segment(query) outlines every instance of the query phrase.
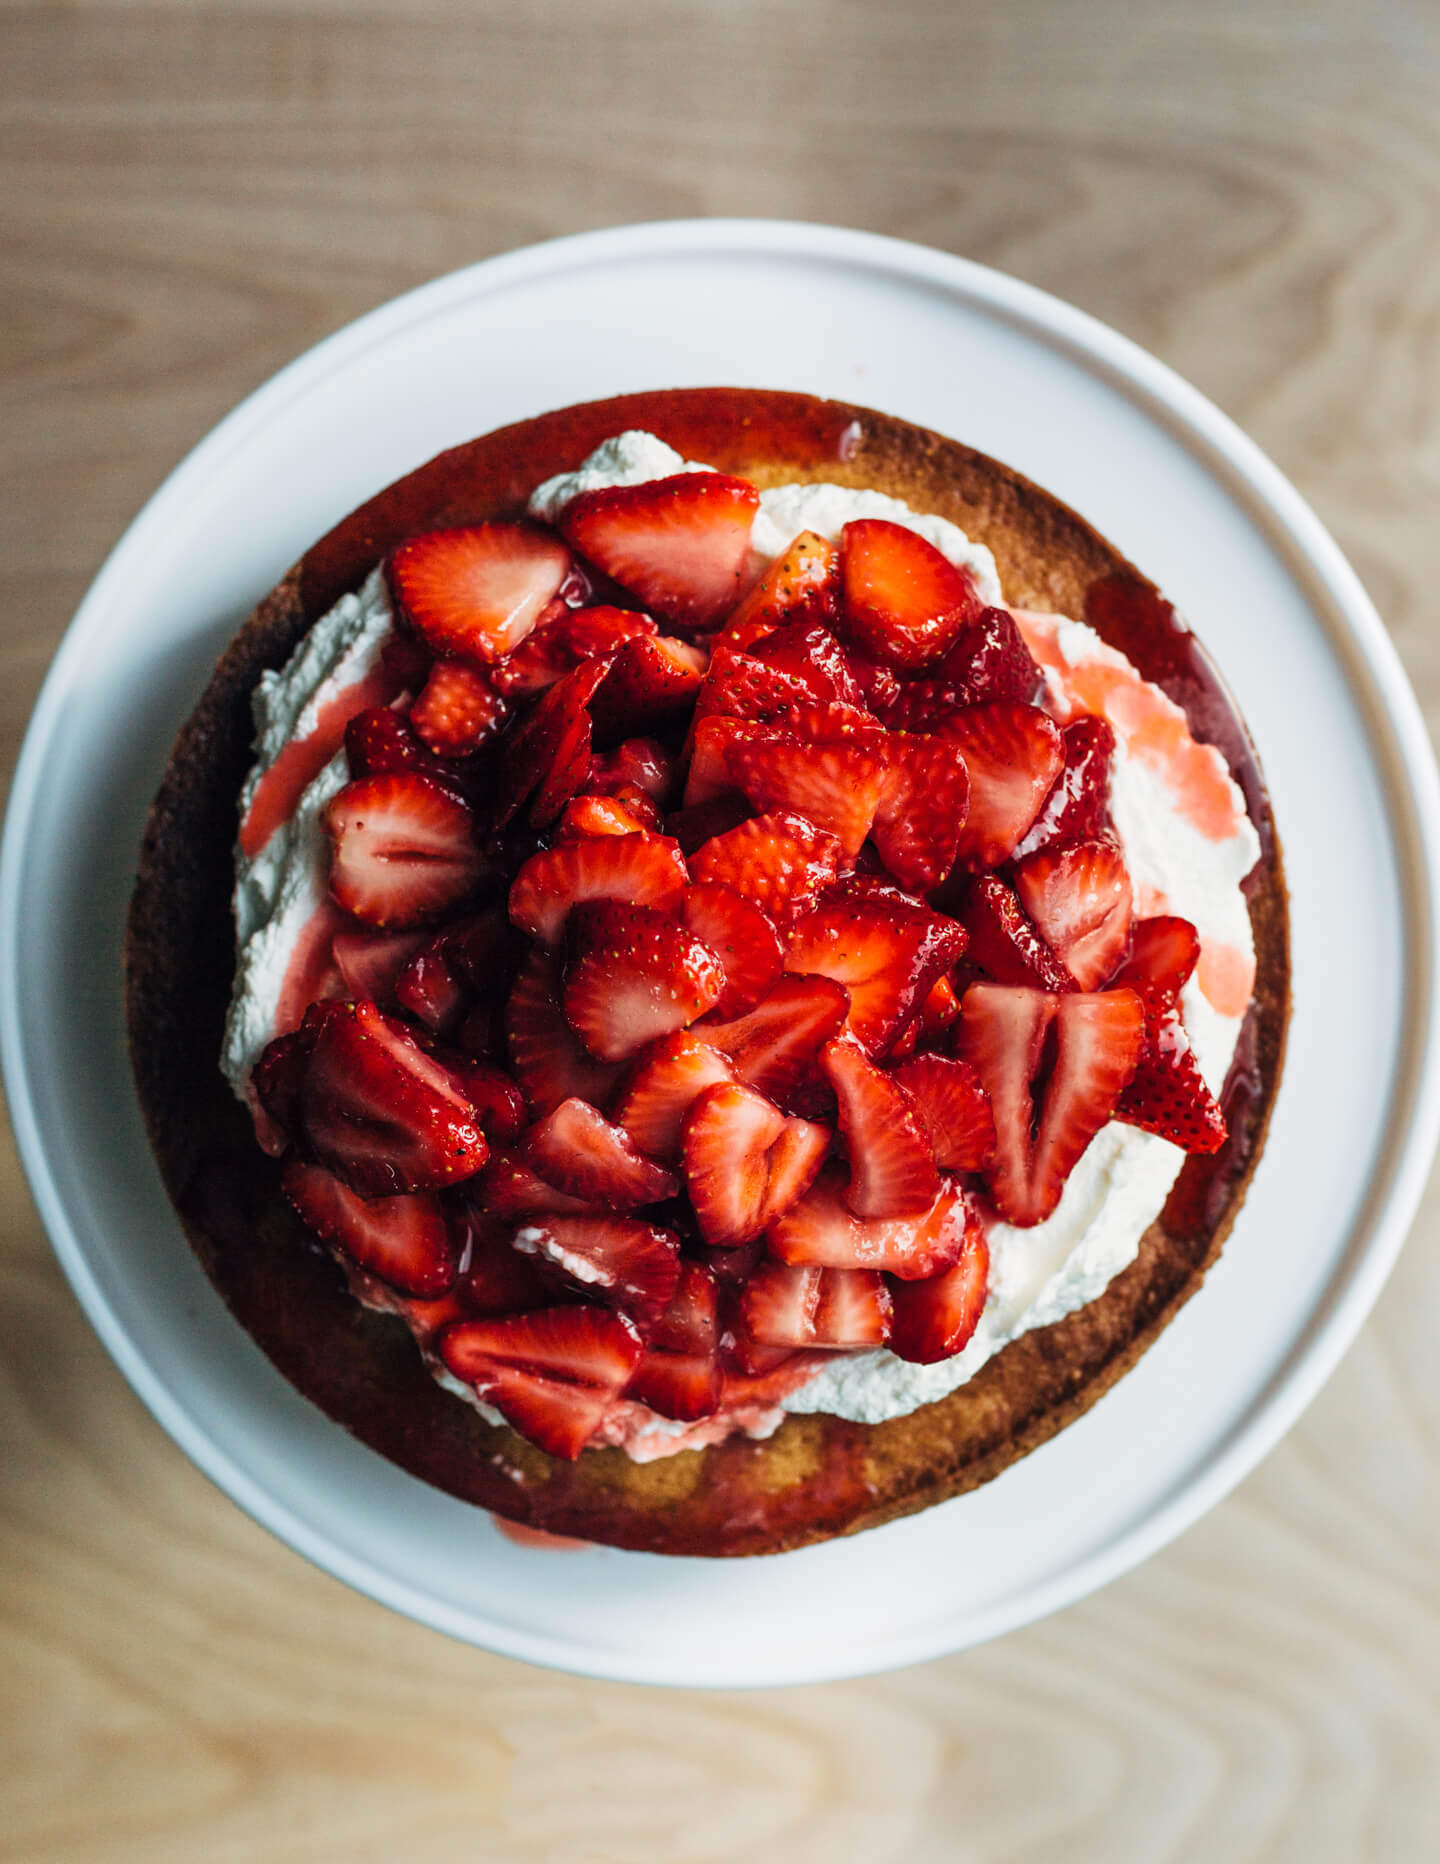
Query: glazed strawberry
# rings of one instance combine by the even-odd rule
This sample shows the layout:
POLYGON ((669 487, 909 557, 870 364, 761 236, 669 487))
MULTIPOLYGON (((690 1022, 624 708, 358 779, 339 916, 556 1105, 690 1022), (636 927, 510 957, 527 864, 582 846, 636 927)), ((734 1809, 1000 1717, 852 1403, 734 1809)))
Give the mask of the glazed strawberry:
POLYGON ((693 1421, 710 1416, 718 1409, 722 1388, 715 1278, 706 1268, 684 1260, 672 1301, 647 1336, 644 1354, 625 1392, 626 1398, 645 1404, 662 1416, 682 1421, 693 1421))
POLYGON ((691 734, 683 800, 685 809, 693 809, 724 795, 737 791, 736 780, 730 768, 729 754, 734 745, 769 736, 768 721, 743 719, 715 715, 702 720, 691 734))
POLYGON ((456 775, 425 747, 403 714, 390 707, 380 705, 353 715, 345 729, 346 761, 351 778, 392 774, 404 771, 415 771, 462 795, 456 775))
POLYGON ((882 1274, 874 1270, 795 1266, 768 1261, 750 1278, 741 1295, 740 1314, 750 1337, 762 1344, 798 1348, 865 1349, 885 1345, 891 1332, 892 1294, 882 1274))
POLYGON ((606 1214, 545 1217, 520 1226, 514 1234, 515 1247, 558 1269, 579 1288, 622 1310, 645 1332, 664 1313, 674 1295, 681 1267, 679 1238, 666 1229, 637 1219, 606 1214))
POLYGON ((640 1153, 627 1131, 609 1122, 584 1100, 570 1097, 535 1125, 525 1134, 522 1154, 531 1167, 556 1188, 591 1205, 616 1210, 628 1210, 675 1195, 679 1187, 676 1177, 640 1153))
POLYGON ((742 720, 763 721, 791 705, 802 703, 813 696, 806 683, 792 674, 771 667, 722 639, 716 645, 705 677, 696 696, 689 737, 691 744, 700 726, 712 717, 729 717, 742 720))
POLYGON ((416 952, 429 941, 430 935, 424 928, 387 932, 357 924, 339 928, 332 939, 332 955, 344 981, 346 994, 353 999, 363 998, 377 1002, 383 1009, 396 1007, 395 986, 400 975, 416 952))
POLYGON ((725 884, 711 881, 692 884, 681 898, 681 916, 686 928, 719 958, 724 970, 724 990, 712 1008, 718 1018, 735 1017, 753 1008, 776 985, 783 967, 783 942, 767 914, 752 901, 725 884))
POLYGON ((404 619, 436 652, 493 663, 512 651, 525 638, 561 587, 570 568, 570 553, 552 531, 528 524, 489 523, 415 536, 398 547, 387 563, 390 590, 404 619))
POLYGON ((760 1093, 735 1082, 705 1088, 683 1120, 682 1159, 688 1194, 704 1241, 713 1247, 733 1247, 757 1237, 806 1190, 823 1162, 830 1140, 828 1128, 786 1116, 760 1093))
POLYGON ((870 657, 899 669, 917 669, 942 656, 980 609, 973 581, 916 532, 890 521, 867 519, 845 524, 840 545, 843 614, 848 635, 870 657))
POLYGON ((651 1042, 686 1027, 717 1004, 725 986, 725 969, 716 954, 683 926, 675 914, 606 899, 576 906, 568 923, 572 953, 565 972, 564 1003, 566 1017, 589 1051, 605 1061, 625 1061, 651 1042))
POLYGON ((906 890, 916 893, 930 892, 941 884, 954 865, 969 805, 969 774, 959 747, 948 739, 891 731, 883 740, 886 768, 870 833, 884 866, 906 890))
POLYGON ((680 1032, 653 1044, 637 1058, 633 1071, 627 1077, 614 1106, 615 1119, 645 1155, 669 1163, 680 1161, 683 1121, 697 1097, 708 1087, 735 1079, 735 1068, 727 1056, 691 1032, 680 1032))
POLYGON ((975 1069, 965 1061, 928 1053, 911 1058, 890 1069, 891 1078, 905 1091, 931 1144, 935 1163, 939 1168, 964 1171, 981 1170, 990 1162, 995 1147, 995 1127, 989 1099, 975 1069))
POLYGON ((960 1258, 948 1269, 923 1281, 895 1281, 891 1286, 893 1309, 889 1348, 897 1357, 911 1362, 928 1364, 952 1357, 968 1343, 983 1312, 988 1290, 989 1250, 983 1225, 973 1216, 967 1221, 960 1258))
POLYGON ((841 1030, 850 1007, 847 990, 827 976, 785 976, 754 1010, 741 1017, 722 1022, 713 1020, 698 1025, 694 1034, 729 1057, 739 1078, 774 1101, 784 1102, 800 1079, 814 1067, 821 1046, 841 1030))
POLYGON ((337 1176, 317 1165, 292 1158, 282 1173, 281 1189, 307 1226, 327 1243, 340 1249, 353 1263, 403 1293, 430 1299, 445 1293, 455 1280, 457 1257, 439 1198, 428 1192, 362 1199, 337 1176))
POLYGON ((730 614, 722 639, 744 649, 797 617, 829 623, 839 611, 839 552, 835 545, 811 530, 799 533, 730 614))
POLYGON ((609 673, 590 703, 597 736, 603 741, 659 729, 690 714, 709 659, 704 652, 688 643, 666 636, 640 636, 626 643, 611 661, 609 673))
POLYGON ((1032 703, 1041 683, 1041 671, 1023 640, 1013 618, 1007 608, 986 607, 964 629, 935 669, 936 678, 953 683, 958 703, 967 704, 1004 700, 1032 703))
POLYGON ((919 1021, 919 1029, 928 1046, 937 1042, 959 1017, 960 1003, 955 987, 948 976, 942 975, 932 987, 923 1004, 919 1021))
POLYGON ((1133 923, 1130 950, 1125 962, 1116 973, 1115 982, 1139 989, 1149 984, 1176 998, 1194 972, 1200 956, 1200 942, 1193 923, 1177 916, 1161 915, 1137 920, 1133 923))
POLYGON ((529 799, 528 819, 535 828, 547 828, 591 775, 593 723, 589 703, 608 672, 608 661, 586 661, 548 688, 526 720, 509 734, 497 781, 494 819, 497 827, 506 827, 529 799))
POLYGON ((471 992, 467 981, 450 961, 444 933, 423 942, 412 954, 394 981, 393 994, 397 1004, 436 1035, 454 1032, 471 1003, 471 992))
POLYGON ((904 1279, 924 1279, 952 1266, 963 1250, 968 1215, 965 1197, 956 1185, 946 1180, 929 1210, 917 1215, 884 1219, 866 1219, 856 1216, 845 1203, 847 1177, 843 1166, 827 1165, 808 1192, 767 1229, 767 1243, 773 1257, 792 1266, 885 1270, 904 1279))
POLYGON ((515 1152, 493 1151, 481 1173, 466 1185, 465 1192, 488 1218, 506 1220, 555 1215, 577 1215, 594 1214, 592 1202, 563 1191, 540 1175, 524 1157, 515 1152))
POLYGON ((535 1259, 513 1248, 511 1227, 474 1207, 469 1196, 462 1193, 457 1201, 454 1226, 461 1239, 465 1267, 455 1283, 455 1296, 464 1317, 498 1317, 553 1305, 555 1294, 535 1259))
POLYGON ((490 681, 496 690, 511 697, 541 692, 586 660, 612 658, 628 640, 657 633, 656 622, 645 613, 608 606, 573 608, 554 604, 518 648, 490 668, 490 681))
POLYGON ((997 701, 955 712, 941 726, 942 733, 960 746, 970 779, 969 811, 960 837, 959 864, 974 871, 992 868, 1009 857, 1036 818, 1064 761, 1059 730, 1052 720, 1037 708, 1010 701, 997 701))
POLYGON ((316 1029, 302 1027, 271 1040, 252 1069, 250 1086, 256 1103, 265 1117, 257 1123, 257 1135, 264 1150, 272 1156, 281 1156, 302 1132, 300 1097, 314 1044, 316 1029))
POLYGON ((713 626, 735 603, 750 542, 750 532, 760 499, 750 483, 714 472, 681 473, 635 486, 600 489, 577 497, 559 515, 560 530, 577 550, 655 613, 692 629, 713 626))
POLYGON ((510 710, 508 703, 492 686, 477 666, 457 659, 441 658, 434 663, 424 688, 410 709, 410 723, 427 748, 441 757, 459 757, 471 754, 503 728, 510 710))
POLYGON ((864 704, 864 694, 852 670, 845 649, 822 621, 802 617, 785 625, 748 650, 756 661, 799 681, 817 702, 835 701, 860 709, 864 704))
POLYGON ((738 791, 727 790, 692 808, 683 808, 666 816, 663 824, 665 832, 677 840, 688 862, 708 842, 728 833, 751 818, 750 805, 738 791))
POLYGON ((867 742, 859 738, 839 743, 808 743, 788 733, 773 731, 729 744, 725 759, 733 780, 758 812, 793 812, 836 838, 841 866, 850 867, 869 833, 888 766, 881 732, 877 729, 867 742))
POLYGON ((787 706, 764 721, 773 733, 786 733, 812 744, 842 744, 858 741, 867 748, 886 744, 883 727, 871 712, 862 706, 837 700, 820 700, 807 697, 787 706))
POLYGON ((481 1398, 498 1410, 517 1431, 550 1454, 571 1460, 579 1455, 634 1372, 643 1350, 639 1335, 624 1318, 589 1306, 566 1306, 490 1320, 462 1321, 440 1335, 439 1350, 451 1374, 473 1385, 481 1398))
POLYGON ((356 779, 340 790, 327 806, 321 819, 332 846, 330 893, 339 905, 368 924, 389 929, 404 928, 425 922, 454 907, 478 889, 488 876, 489 866, 474 840, 472 812, 460 801, 427 778, 412 772, 356 779))
POLYGON ((849 1209, 862 1218, 884 1218, 918 1215, 931 1209, 941 1187, 930 1138, 905 1094, 890 1076, 880 1071, 853 1041, 839 1040, 828 1043, 820 1053, 821 1066, 836 1095, 840 1133, 850 1166, 850 1182, 844 1197, 849 1209))
POLYGON ((874 894, 858 893, 831 899, 792 927, 785 964, 790 972, 830 977, 844 985, 851 998, 846 1030, 873 1059, 883 1056, 924 999, 941 973, 947 971, 965 949, 965 931, 959 924, 887 890, 874 894))
POLYGON ((1025 913, 1013 888, 995 875, 985 875, 973 884, 960 916, 969 938, 966 955, 968 962, 996 983, 1033 987, 1059 993, 1075 989, 1075 979, 1037 931, 1025 913))
POLYGON ((1093 990, 1109 978, 1125 954, 1130 940, 1132 893, 1130 879, 1117 845, 1106 841, 1087 841, 1063 847, 1047 846, 1015 866, 1015 890, 1032 923, 1083 990, 1093 990))
POLYGON ((1086 714, 1072 721, 1062 732, 1063 766, 1039 815, 1013 853, 1020 861, 1043 847, 1065 846, 1077 842, 1109 838, 1110 769, 1115 747, 1114 731, 1105 718, 1086 714))
POLYGON ((593 756, 590 771, 583 787, 587 793, 621 796, 631 788, 643 791, 660 809, 665 807, 674 783, 674 766, 671 754, 654 739, 636 738, 626 740, 609 753, 597 753, 593 756))
POLYGON ((659 825, 652 808, 643 815, 632 810, 624 801, 612 796, 581 795, 573 798, 565 807, 556 830, 556 839, 571 840, 588 835, 620 835, 644 832, 659 825))
POLYGON ((300 1111, 304 1134, 316 1160, 365 1198, 434 1188, 473 1175, 484 1163, 489 1149, 471 1107, 448 1072, 424 1053, 410 1035, 382 1016, 371 1002, 340 1005, 320 1023, 300 1092, 300 1111))
POLYGON ((964 996, 957 1053, 974 1066, 991 1100, 997 1143, 987 1178, 997 1210, 1008 1222, 1029 1227, 1049 1216, 1058 1205, 1067 1177, 1097 1132, 1113 1115, 1121 1092, 1136 1070, 1144 1041, 1144 1013, 1133 990, 1120 989, 1099 994, 1057 995, 1030 989, 976 983, 964 996))
POLYGON ((650 834, 596 836, 558 844, 531 857, 520 870, 508 895, 511 921, 532 937, 553 947, 559 940, 572 907, 596 899, 615 900, 662 909, 677 906, 689 878, 678 844, 669 838, 650 834))
POLYGON ((1152 987, 1138 987, 1145 1010, 1145 1048, 1133 1078, 1121 1094, 1115 1117, 1159 1136, 1189 1152, 1207 1154, 1218 1150, 1229 1136, 1225 1116, 1201 1075, 1175 999, 1152 987))
POLYGON ((470 1106, 489 1146, 505 1145, 516 1139, 530 1122, 530 1110, 525 1096, 514 1080, 501 1069, 449 1048, 436 1048, 434 1057, 448 1072, 470 1106))
POLYGON ((537 1116, 543 1117, 568 1098, 577 1097, 598 1106, 607 1103, 620 1074, 617 1067, 599 1062, 586 1051, 566 1019, 561 1000, 563 985, 557 963, 544 951, 532 950, 520 970, 507 1001, 504 1020, 509 1058, 515 1074, 537 1116))
POLYGON ((691 858, 690 869, 695 882, 719 882, 752 900, 777 924, 792 920, 812 907, 821 890, 837 876, 841 850, 836 838, 795 813, 778 811, 759 815, 704 843, 691 858))

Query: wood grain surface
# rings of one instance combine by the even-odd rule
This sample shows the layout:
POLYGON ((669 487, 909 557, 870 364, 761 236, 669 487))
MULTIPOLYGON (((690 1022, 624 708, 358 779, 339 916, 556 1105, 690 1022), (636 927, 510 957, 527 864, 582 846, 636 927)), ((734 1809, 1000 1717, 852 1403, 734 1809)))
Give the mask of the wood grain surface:
MULTIPOLYGON (((954 4, 844 0, 431 0, 30 5, 4 0, 0 33, 0 760, 8 773, 47 663, 83 590, 141 501, 219 416, 300 349, 397 291, 478 257, 581 228, 691 213, 778 215, 870 227, 978 258, 1064 295, 1161 354, 1241 422, 1318 507, 1377 599, 1434 727, 1440 717, 1440 9, 1430 0, 954 4)), ((172 1447, 113 1369, 61 1280, 7 1137, 0 1155, 0 1859, 42 1864, 361 1859, 585 1864, 869 1860, 1422 1860, 1440 1857, 1440 1192, 1435 1186, 1376 1314, 1317 1403, 1242 1488, 1170 1548, 1101 1595, 986 1648, 860 1683, 720 1696, 594 1684, 492 1658, 402 1621, 312 1569, 245 1518, 172 1447)))

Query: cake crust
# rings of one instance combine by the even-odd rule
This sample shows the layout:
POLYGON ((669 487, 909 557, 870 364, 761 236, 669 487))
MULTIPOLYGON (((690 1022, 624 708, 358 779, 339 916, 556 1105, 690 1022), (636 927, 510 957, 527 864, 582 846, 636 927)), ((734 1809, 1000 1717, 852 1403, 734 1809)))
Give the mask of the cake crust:
POLYGON ((287 1378, 331 1417, 402 1468, 465 1500, 554 1533, 655 1552, 711 1556, 772 1553, 876 1525, 984 1484, 1091 1407, 1140 1357, 1201 1283, 1232 1225, 1261 1151, 1281 1068, 1289 1003, 1288 923, 1281 855, 1260 768, 1241 719, 1208 657, 1149 582, 1077 514, 1005 466, 953 441, 861 407, 776 392, 710 389, 651 392, 563 409, 448 451, 379 494, 319 541, 260 604, 226 653, 177 741, 145 830, 125 949, 127 1014, 137 1091, 161 1174, 192 1246, 231 1310, 287 1378), (1189 1158, 1133 1263, 1088 1307, 1013 1341, 954 1393, 908 1416, 869 1426, 821 1415, 792 1415, 768 1441, 741 1438, 639 1465, 618 1449, 588 1449, 574 1464, 555 1459, 436 1385, 399 1319, 365 1309, 279 1193, 279 1166, 264 1156, 217 1066, 234 962, 230 900, 237 799, 252 757, 249 698, 261 671, 282 665, 306 630, 407 534, 520 513, 535 484, 578 465, 601 441, 626 428, 647 428, 683 454, 766 485, 805 479, 874 487, 953 521, 992 550, 1009 603, 1083 617, 1185 709, 1195 736, 1217 745, 1244 792, 1263 850, 1246 888, 1257 953, 1257 985, 1222 1101, 1231 1135, 1218 1155, 1189 1158))

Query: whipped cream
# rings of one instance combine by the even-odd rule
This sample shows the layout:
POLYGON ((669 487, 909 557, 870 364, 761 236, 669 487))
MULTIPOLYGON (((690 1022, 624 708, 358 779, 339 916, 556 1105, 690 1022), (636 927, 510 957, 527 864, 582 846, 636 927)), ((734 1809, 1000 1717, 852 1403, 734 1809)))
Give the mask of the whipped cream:
MULTIPOLYGON (((1158 1137, 1114 1121, 1097 1135, 1071 1173, 1055 1213, 1027 1230, 995 1222, 989 1232, 991 1267, 987 1303, 975 1332, 962 1353, 934 1365, 913 1365, 885 1351, 837 1355, 768 1414, 745 1421, 751 1435, 766 1435, 785 1411, 828 1413, 870 1424, 906 1414, 955 1390, 1010 1340, 1094 1301, 1135 1257, 1143 1236, 1164 1204, 1186 1155, 1158 1137)), ((1253 968, 1253 938, 1240 884, 1260 856, 1259 838, 1217 751, 1185 742, 1193 760, 1210 760, 1209 784, 1230 802, 1231 833, 1203 833, 1190 822, 1174 775, 1129 748, 1125 708, 1118 706, 1110 808, 1135 891, 1137 912, 1171 911, 1193 922, 1203 942, 1253 968)), ((326 854, 320 812, 349 776, 341 750, 305 789, 293 813, 249 860, 237 854, 237 970, 221 1065, 242 1099, 254 1061, 273 1037, 286 968, 305 927, 325 903, 326 854)), ((384 579, 377 569, 357 595, 344 597, 314 628, 283 671, 265 674, 254 697, 257 763, 242 797, 242 813, 285 746, 312 729, 328 701, 373 670, 393 619, 384 579)), ((774 559, 802 529, 836 540, 851 519, 876 516, 905 524, 970 573, 987 603, 1004 601, 992 555, 950 522, 872 490, 799 482, 763 491, 752 534, 752 552, 760 563, 774 559)), ((546 480, 528 501, 531 514, 551 523, 582 492, 711 468, 685 459, 653 435, 627 431, 602 444, 576 472, 546 480)), ((1045 657, 1045 704, 1062 723, 1073 709, 1069 687, 1091 671, 1134 670, 1087 625, 1066 618, 1021 616, 1056 649, 1045 657)), ((1186 1025, 1202 1074, 1218 1095, 1228 1071, 1244 1016, 1218 1010, 1201 987, 1204 962, 1181 999, 1186 1025)), ((640 1461, 685 1446, 692 1430, 647 1417, 626 1436, 625 1448, 640 1461)), ((495 1419, 499 1415, 447 1376, 442 1382, 495 1419)))

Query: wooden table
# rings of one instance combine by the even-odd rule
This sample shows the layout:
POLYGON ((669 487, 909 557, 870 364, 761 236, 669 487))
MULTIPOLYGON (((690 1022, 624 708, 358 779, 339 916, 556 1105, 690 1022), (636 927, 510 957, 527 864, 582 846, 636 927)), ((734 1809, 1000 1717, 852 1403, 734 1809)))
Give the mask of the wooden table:
MULTIPOLYGON (((1075 300, 1167 359, 1238 419, 1315 503, 1375 596, 1433 721, 1440 713, 1440 520, 1440 13, 1426 1, 1252 0, 860 6, 844 0, 414 3, 49 4, 17 2, 0 14, 0 355, 0 755, 9 770, 44 669, 85 586, 146 494, 227 408, 306 345, 397 291, 477 257, 580 228, 683 214, 771 214, 872 227, 984 260, 1075 300)), ((451 1643, 353 1595, 258 1530, 181 1457, 113 1370, 62 1282, 7 1141, 0 1169, 0 1858, 41 1862, 352 1859, 646 1861, 1391 1859, 1440 1857, 1440 1198, 1433 1190, 1395 1277, 1341 1369, 1295 1431, 1238 1492, 1160 1556, 1093 1599, 992 1646, 871 1681, 752 1695, 654 1692, 551 1675, 451 1643)))

